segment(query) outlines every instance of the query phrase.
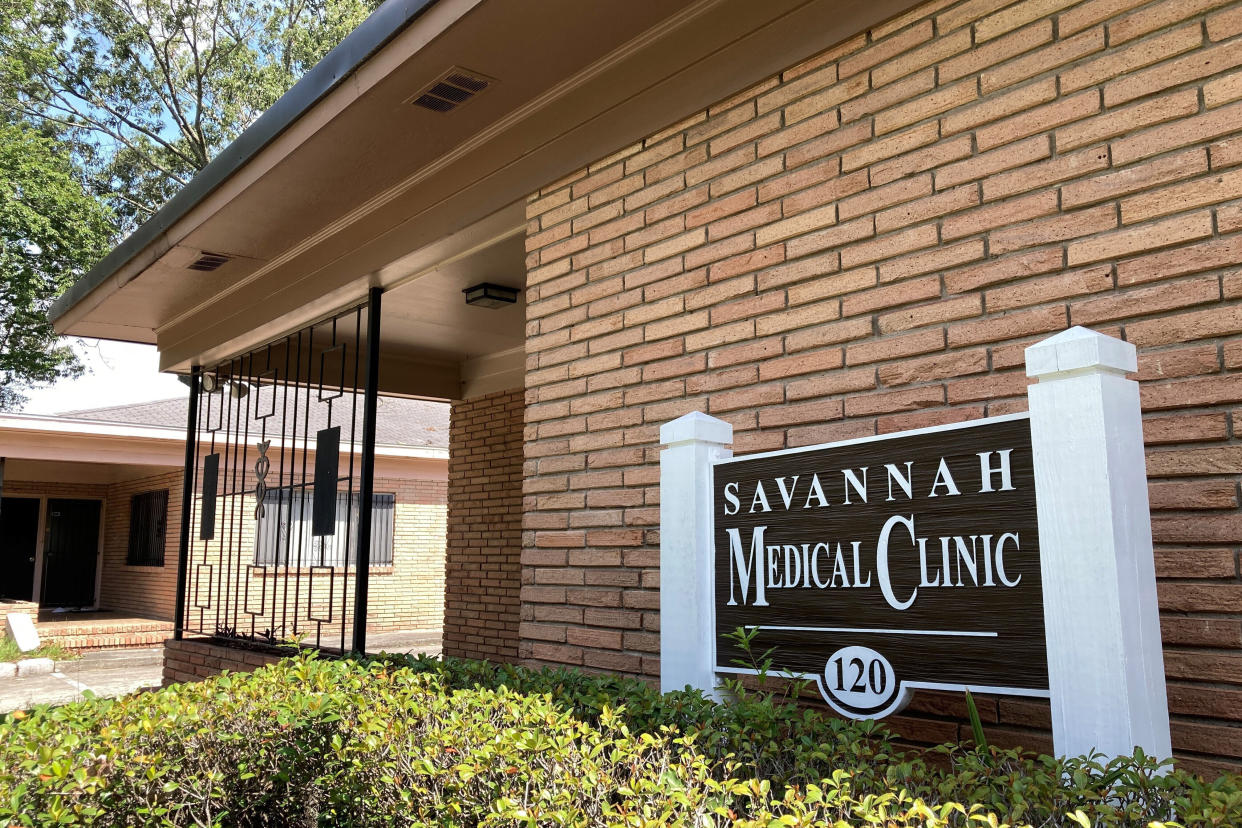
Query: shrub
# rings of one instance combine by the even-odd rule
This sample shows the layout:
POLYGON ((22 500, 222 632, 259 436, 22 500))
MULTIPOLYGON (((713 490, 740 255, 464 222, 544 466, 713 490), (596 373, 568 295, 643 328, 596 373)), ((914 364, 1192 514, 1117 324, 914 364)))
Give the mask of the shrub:
POLYGON ((1137 826, 1175 817, 1186 826, 1242 825, 1242 780, 1231 777, 1207 783, 1137 756, 1104 764, 1085 759, 1061 761, 1009 751, 974 751, 946 745, 934 762, 897 751, 882 726, 843 722, 751 693, 719 706, 689 692, 663 695, 638 680, 452 660, 385 658, 362 663, 300 656, 247 675, 231 675, 111 701, 89 701, 13 715, 0 723, 0 825, 428 825, 449 826, 622 825, 961 826, 991 824, 1137 826))

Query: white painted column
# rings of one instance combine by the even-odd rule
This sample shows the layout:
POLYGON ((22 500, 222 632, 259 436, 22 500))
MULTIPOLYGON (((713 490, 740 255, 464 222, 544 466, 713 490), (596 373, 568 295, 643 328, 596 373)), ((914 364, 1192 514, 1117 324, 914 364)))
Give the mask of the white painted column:
POLYGON ((1040 380, 1028 390, 1037 498, 1054 742, 1057 755, 1075 755, 1098 751, 1109 757, 1131 753, 1136 746, 1158 759, 1172 756, 1159 622, 1138 384, 1124 375, 1137 370, 1136 348, 1131 344, 1076 326, 1026 349, 1027 374, 1040 380))
POLYGON ((682 690, 688 685, 719 699, 714 661, 714 625, 712 509, 713 461, 731 457, 732 425, 699 412, 693 412, 663 425, 659 433, 662 441, 660 487, 661 506, 660 565, 661 691, 682 690))

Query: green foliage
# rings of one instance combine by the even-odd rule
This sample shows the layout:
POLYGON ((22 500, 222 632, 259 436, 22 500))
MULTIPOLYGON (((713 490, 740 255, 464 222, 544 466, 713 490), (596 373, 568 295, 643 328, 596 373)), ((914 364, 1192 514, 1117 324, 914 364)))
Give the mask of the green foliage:
POLYGON ((1237 825, 1242 818, 1242 780, 1232 777, 1206 783, 1138 756, 1105 764, 1086 759, 1062 761, 994 749, 979 751, 949 745, 930 760, 898 753, 881 727, 832 720, 755 693, 718 706, 689 691, 664 695, 638 680, 452 660, 382 658, 363 663, 301 656, 248 675, 232 675, 112 701, 91 701, 11 716, 0 724, 0 825, 146 825, 727 826, 965 826, 969 825, 1140 826, 1167 819, 1194 826, 1237 825))
POLYGON ((380 4, 373 0, 0 0, 0 107, 12 116, 55 129, 73 142, 76 155, 126 231, 147 218, 380 4))
POLYGON ((52 382, 59 378, 80 373, 81 369, 68 346, 60 343, 45 314, 53 299, 103 254, 111 232, 110 215, 85 187, 79 170, 71 163, 65 143, 22 120, 8 119, 0 111, 0 410, 15 408, 25 399, 21 390, 31 384, 52 382))
POLYGON ((984 733, 981 718, 971 693, 968 688, 965 692, 965 699, 969 721, 971 727, 973 740, 976 747, 982 749, 986 750, 989 746, 984 733))
POLYGON ((11 638, 5 636, 0 639, 0 663, 11 662, 27 658, 50 658, 56 661, 62 661, 79 658, 77 654, 64 648, 55 642, 44 643, 34 650, 24 653, 18 647, 16 642, 11 638))
POLYGON ((57 339, 46 315, 52 300, 101 258, 111 244, 149 217, 380 4, 377 0, 0 0, 0 411, 21 406, 24 388, 80 374, 83 369, 69 346, 57 339))
MULTIPOLYGON (((761 692, 789 701, 797 699, 812 682, 799 678, 786 671, 778 671, 777 675, 782 681, 774 688, 770 683, 777 647, 771 647, 760 653, 754 651, 754 642, 760 631, 758 627, 745 628, 739 626, 733 632, 724 634, 724 638, 732 642, 744 656, 742 658, 732 659, 732 663, 749 671, 755 676, 761 692)), ((724 680, 725 691, 736 696, 745 695, 745 684, 740 678, 732 677, 724 680)))

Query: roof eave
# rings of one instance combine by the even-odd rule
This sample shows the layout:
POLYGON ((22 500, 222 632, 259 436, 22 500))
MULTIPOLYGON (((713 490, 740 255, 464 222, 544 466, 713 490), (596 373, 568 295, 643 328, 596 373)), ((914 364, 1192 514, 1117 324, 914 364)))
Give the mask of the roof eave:
POLYGON ((174 225, 286 130, 374 54, 424 13, 437 0, 388 0, 311 69, 248 128, 226 147, 147 221, 114 248, 52 304, 49 315, 54 324, 149 247, 174 225))

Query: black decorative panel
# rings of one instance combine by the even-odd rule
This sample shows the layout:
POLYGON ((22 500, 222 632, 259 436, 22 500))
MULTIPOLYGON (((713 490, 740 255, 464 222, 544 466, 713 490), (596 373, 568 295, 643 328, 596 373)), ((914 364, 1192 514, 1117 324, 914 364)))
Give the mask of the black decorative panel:
POLYGON ((312 536, 317 537, 330 536, 336 534, 337 510, 337 487, 339 464, 340 426, 320 430, 317 434, 314 491, 312 513, 312 536))
POLYGON ((215 536, 216 514, 216 507, 218 495, 220 454, 214 453, 205 458, 203 465, 200 527, 199 540, 212 540, 215 536))

